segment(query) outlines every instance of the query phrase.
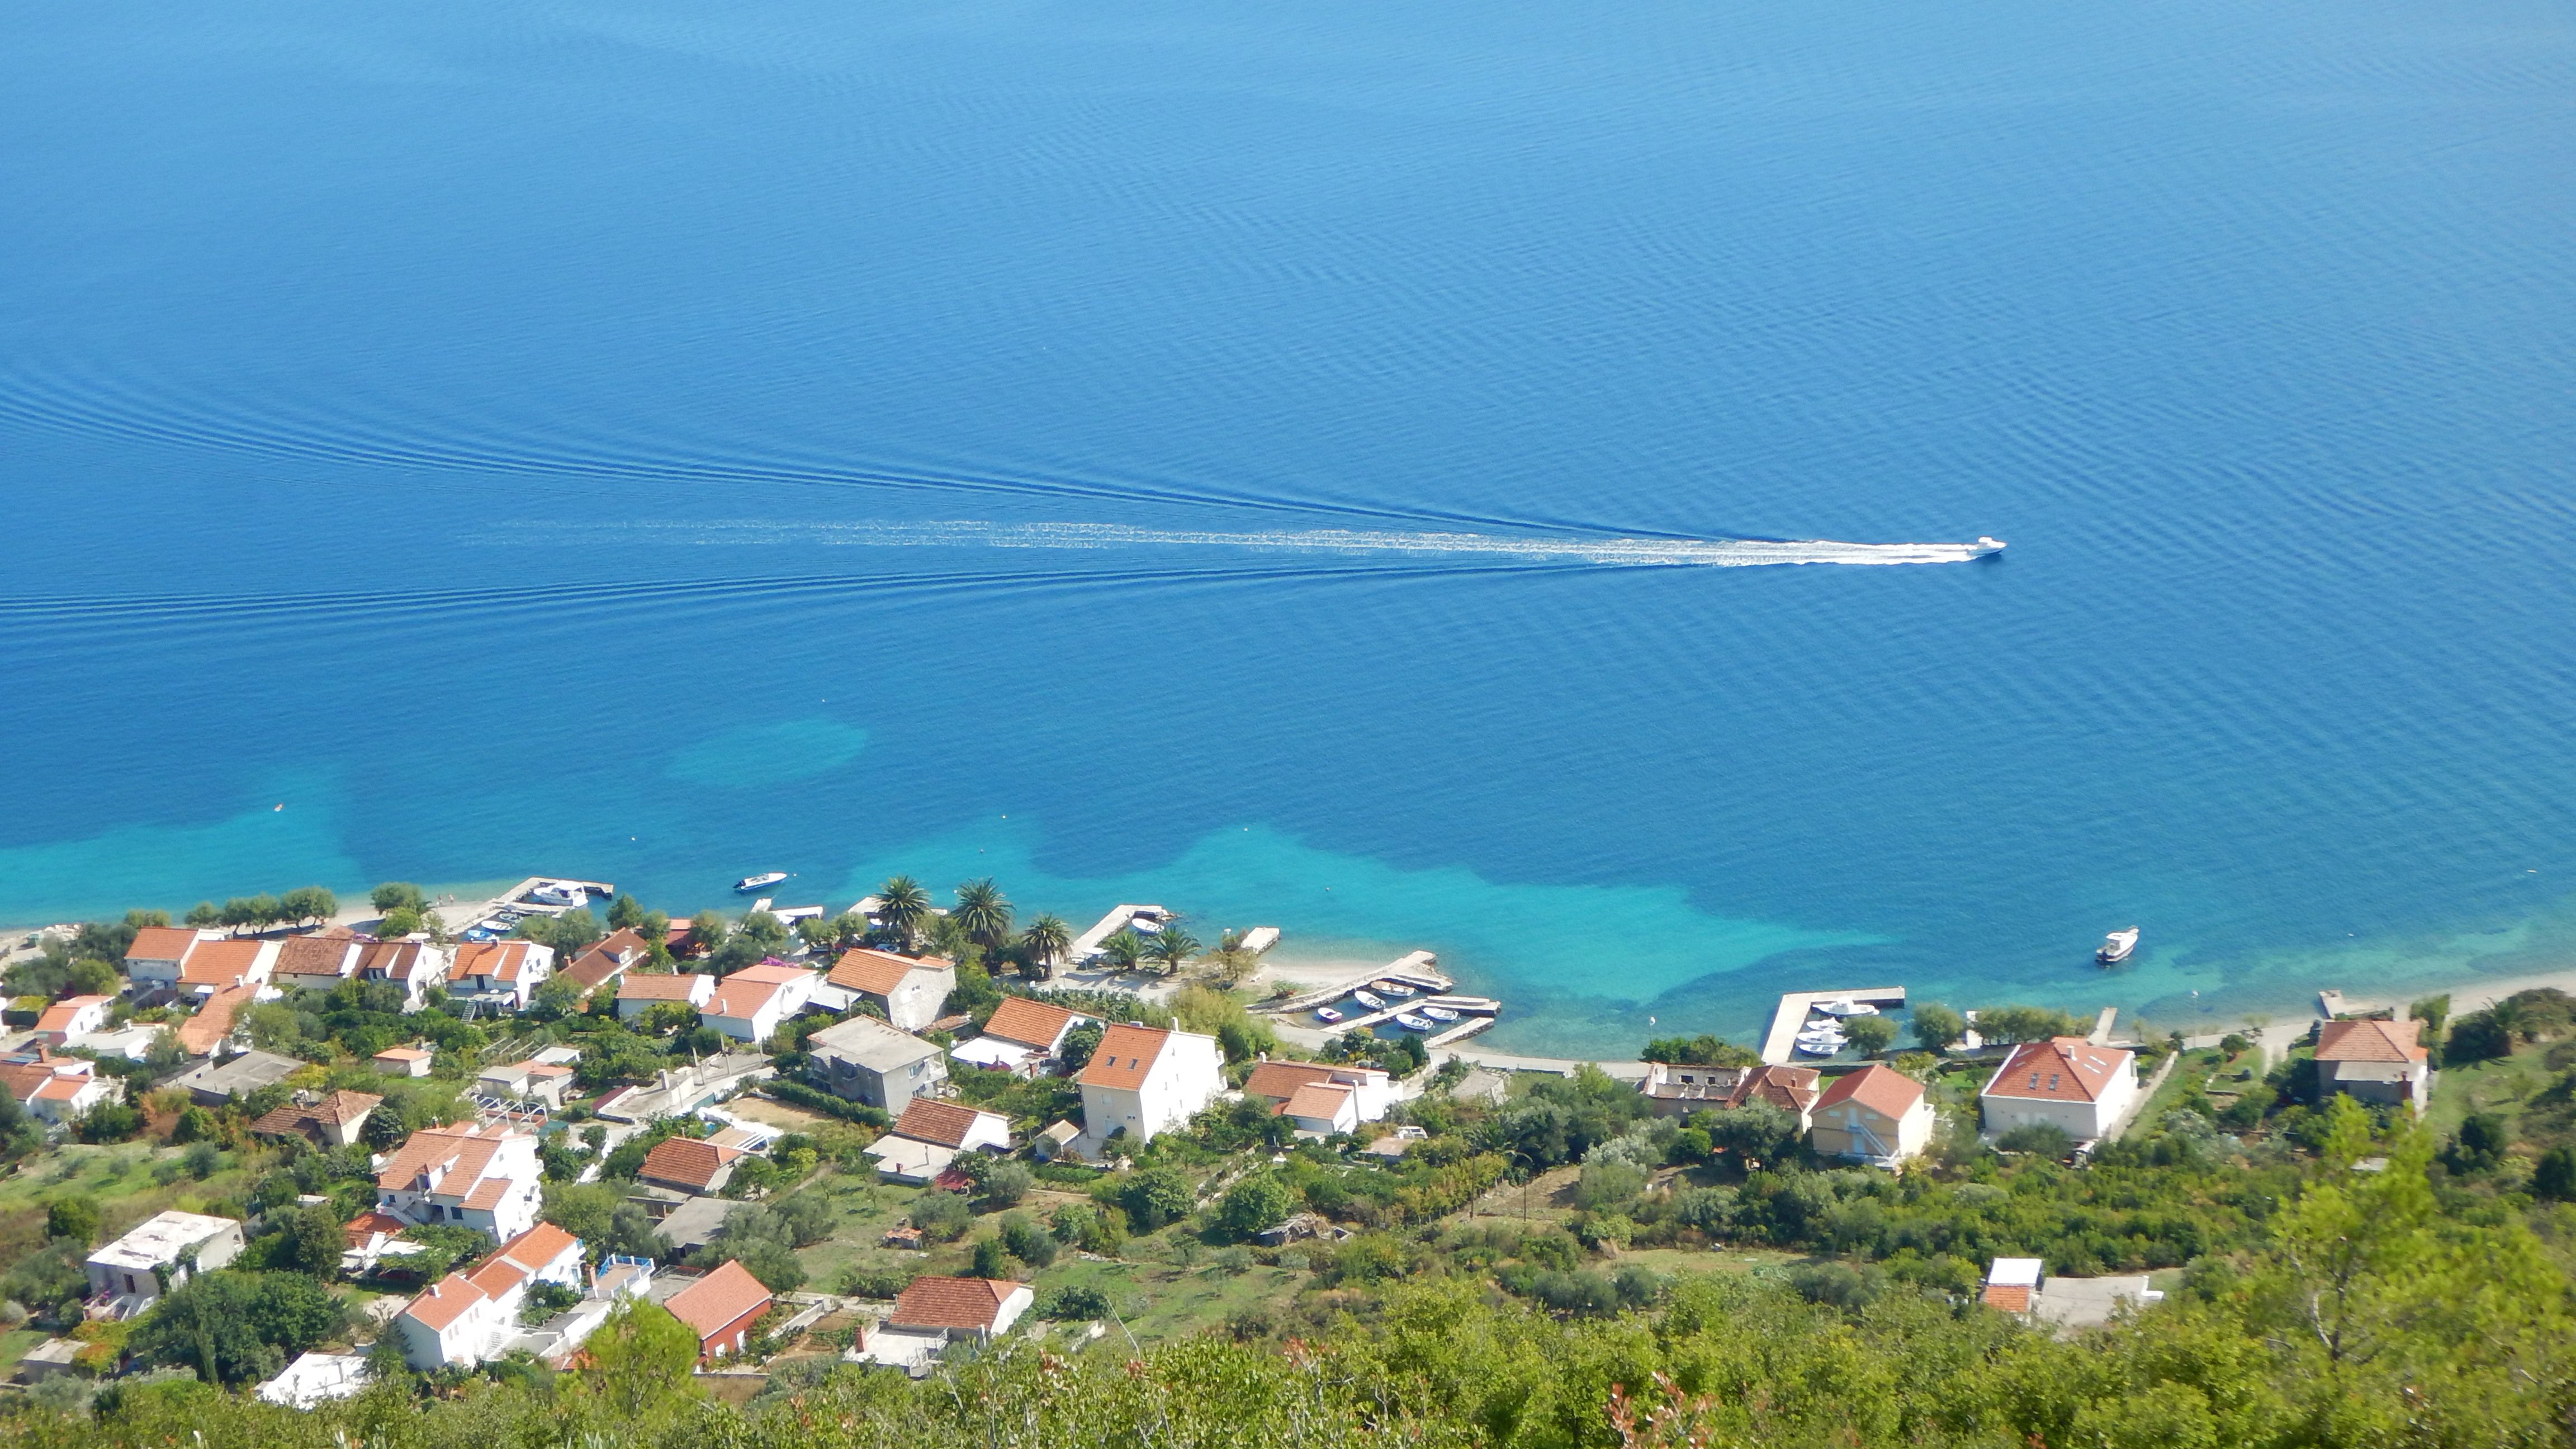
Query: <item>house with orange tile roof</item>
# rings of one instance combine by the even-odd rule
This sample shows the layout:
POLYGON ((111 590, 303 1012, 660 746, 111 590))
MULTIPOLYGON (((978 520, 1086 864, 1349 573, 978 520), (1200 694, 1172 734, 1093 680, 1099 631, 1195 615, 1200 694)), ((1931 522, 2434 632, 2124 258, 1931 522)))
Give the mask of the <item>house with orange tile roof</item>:
POLYGON ((535 1137, 480 1123, 421 1129, 385 1160, 378 1173, 376 1210, 414 1224, 471 1227, 502 1243, 535 1225, 541 1194, 542 1171, 535 1137))
POLYGON ((703 1140, 672 1136, 652 1146, 637 1173, 640 1182, 702 1197, 722 1192, 736 1162, 749 1154, 744 1148, 703 1140))
POLYGON ((384 1075, 412 1078, 427 1077, 434 1064, 434 1051, 426 1047, 394 1047, 373 1054, 371 1061, 376 1071, 384 1075))
POLYGON ((115 1079, 97 1075, 94 1064, 85 1058, 54 1058, 48 1045, 39 1044, 33 1053, 22 1053, 0 1062, 0 1083, 29 1115, 55 1128, 67 1127, 74 1119, 103 1103, 116 1100, 121 1091, 115 1079))
POLYGON ((2093 1043, 2082 1037, 2064 1036, 2016 1045, 1979 1094, 1983 1133, 1991 1138, 2028 1124, 2056 1125, 2079 1142, 2097 1141, 2124 1120, 2139 1098, 2134 1052, 2093 1043))
POLYGON ((251 1129, 255 1136, 301 1136, 321 1147, 348 1146, 358 1141, 363 1124, 372 1110, 383 1100, 380 1096, 341 1089, 303 1101, 287 1102, 256 1120, 251 1129))
POLYGON ((977 1278, 918 1277, 898 1295, 883 1327, 899 1332, 939 1336, 951 1341, 987 1343, 1007 1332, 1034 1300, 1029 1284, 977 1278))
POLYGON ((224 932, 216 930, 158 927, 140 929, 124 957, 127 975, 139 989, 175 989, 186 960, 202 945, 227 939, 224 932))
POLYGON ((47 1007, 40 1016, 33 1031, 36 1038, 51 1045, 63 1045, 76 1036, 84 1036, 104 1029, 114 998, 98 995, 85 995, 65 998, 47 1007))
POLYGON ((1095 1019, 1057 1004, 1019 996, 1006 996, 976 1037, 958 1046, 952 1053, 958 1060, 1032 1076, 1050 1069, 1059 1056, 1066 1036, 1078 1025, 1095 1019))
POLYGON ((499 1358, 521 1329, 517 1317, 531 1285, 542 1282, 565 1287, 581 1288, 586 1282, 582 1241, 553 1223, 537 1223, 510 1238, 488 1258, 468 1272, 451 1274, 423 1290, 391 1321, 390 1328, 410 1367, 427 1373, 499 1358))
POLYGON ((702 1012, 716 990, 718 978, 706 973, 649 973, 631 972, 619 978, 616 997, 617 1012, 621 1021, 634 1021, 655 1006, 667 1002, 679 1002, 702 1012))
POLYGON ((2421 1022, 2412 1020, 2334 1020, 2318 1025, 2315 1055, 2320 1096, 2341 1092, 2362 1101, 2387 1105, 2406 1104, 2420 1114, 2428 1104, 2431 1074, 2428 1049, 2420 1042, 2421 1022))
POLYGON ((200 943, 181 964, 174 988, 183 996, 193 993, 202 996, 247 985, 256 987, 267 983, 285 943, 278 940, 244 939, 224 939, 200 943))
POLYGON ((1835 1079, 1820 1095, 1813 1110, 1811 1144, 1818 1153, 1893 1169, 1929 1148, 1935 1126, 1935 1111, 1924 1085, 1889 1067, 1873 1064, 1835 1079))
POLYGON ((738 1262, 728 1261, 687 1284, 664 1300, 662 1306, 699 1335, 702 1362, 708 1363, 745 1349, 753 1326, 773 1302, 765 1286, 738 1262))
POLYGON ((452 955, 450 949, 425 941, 403 940, 367 943, 362 948, 354 974, 357 980, 389 983, 403 991, 405 1012, 420 1010, 427 989, 444 985, 452 955))
POLYGON ((281 992, 329 991, 354 974, 359 956, 367 943, 353 933, 291 937, 281 942, 270 979, 281 992))
POLYGON ((177 1045, 189 1055, 202 1057, 214 1055, 232 1035, 238 1013, 256 1001, 260 988, 255 984, 245 984, 211 992, 200 1002, 194 1015, 177 1025, 173 1033, 177 1045))
POLYGON ((768 1040, 777 1027, 810 1004, 824 979, 820 972, 784 963, 763 962, 721 978, 700 1011, 702 1023, 731 1038, 756 1046, 768 1040))
POLYGON ((634 928, 621 928, 583 951, 561 973, 579 985, 585 993, 595 990, 651 958, 651 943, 634 928))
POLYGON ((1188 1122, 1224 1089, 1222 1053, 1214 1036, 1118 1023, 1109 1027, 1078 1080, 1085 1114, 1084 1156, 1098 1155, 1089 1144, 1100 1144, 1121 1133, 1138 1144, 1188 1122))
POLYGON ((1383 1069, 1349 1064, 1263 1060, 1242 1085, 1245 1096, 1271 1102, 1274 1113, 1282 1113, 1301 1089, 1313 1085, 1336 1085, 1350 1089, 1357 1122, 1380 1121, 1395 1098, 1392 1077, 1383 1069))
POLYGON ((1011 1150, 1009 1119, 1003 1115, 953 1102, 918 1096, 907 1103, 892 1129, 864 1152, 877 1162, 879 1175, 898 1182, 925 1183, 934 1180, 963 1154, 979 1151, 998 1154, 1011 1150))
POLYGON ((464 943, 457 947, 446 978, 449 996, 481 1011, 513 1013, 527 1009, 536 989, 553 973, 556 955, 552 946, 521 940, 464 943))
POLYGON ((1815 1068, 1765 1064, 1748 1067, 1650 1063, 1639 1087, 1653 1112, 1661 1116, 1686 1116, 1697 1111, 1732 1109, 1758 1101, 1779 1107, 1797 1117, 1802 1131, 1812 1126, 1811 1114, 1820 1094, 1820 1074, 1815 1068))
POLYGON ((840 956, 826 979, 826 986, 845 995, 841 1001, 825 1000, 836 1009, 863 1002, 874 1004, 883 1014, 885 1020, 900 1031, 915 1032, 928 1028, 941 1014, 941 1008, 955 985, 955 963, 940 957, 915 958, 870 948, 853 948, 840 956))

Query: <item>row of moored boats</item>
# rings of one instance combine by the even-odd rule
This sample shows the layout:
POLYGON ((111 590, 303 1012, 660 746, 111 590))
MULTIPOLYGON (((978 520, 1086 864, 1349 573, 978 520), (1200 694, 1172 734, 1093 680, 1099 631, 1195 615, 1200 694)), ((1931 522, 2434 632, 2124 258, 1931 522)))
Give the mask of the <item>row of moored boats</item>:
POLYGON ((1845 1018, 1879 1015, 1877 1006, 1845 998, 1827 1001, 1811 1003, 1810 1010, 1815 1014, 1794 1038, 1793 1047, 1798 1054, 1815 1057, 1830 1057, 1841 1051, 1848 1043, 1842 1027, 1845 1018))
MULTIPOLYGON (((1350 993, 1350 1000, 1371 1014, 1389 1009, 1389 998, 1404 999, 1418 995, 1418 988, 1405 982, 1389 979, 1380 979, 1350 993)), ((1396 1025, 1409 1031, 1428 1032, 1439 1026, 1459 1021, 1462 1015, 1454 1009, 1427 1004, 1411 1011, 1399 1012, 1393 1019, 1396 1025)), ((1328 1024, 1342 1022, 1348 1014, 1331 1006, 1317 1007, 1314 1014, 1318 1021, 1328 1024)))

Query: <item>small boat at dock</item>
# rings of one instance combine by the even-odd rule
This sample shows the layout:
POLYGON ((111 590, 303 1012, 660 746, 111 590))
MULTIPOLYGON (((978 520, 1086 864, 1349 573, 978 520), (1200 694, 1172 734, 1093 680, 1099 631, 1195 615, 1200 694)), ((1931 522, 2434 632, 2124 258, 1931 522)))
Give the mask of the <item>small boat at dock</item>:
POLYGON ((1878 1015, 1877 1006, 1855 1001, 1847 997, 1836 1000, 1814 1003, 1812 1009, 1816 1012, 1830 1017, 1839 1018, 1878 1015))
POLYGON ((769 872, 745 877, 735 883, 733 889, 737 892, 748 893, 769 887, 782 882, 789 878, 787 872, 769 872))
POLYGON ((1434 1024, 1425 1017, 1408 1012, 1398 1014, 1394 1019, 1396 1024, 1404 1030, 1419 1032, 1429 1032, 1434 1024))
POLYGON ((2141 933, 2139 927, 2132 927, 2109 933, 2096 953, 2097 963, 2107 967, 2125 961, 2135 952, 2141 933))
POLYGON ((1345 1018, 1343 1013, 1329 1006, 1316 1007, 1313 1013, 1316 1019, 1329 1024, 1339 1022, 1345 1018))
POLYGON ((1416 988, 1398 981, 1382 979, 1371 983, 1373 989, 1389 997, 1400 998, 1409 998, 1417 994, 1416 988))
POLYGON ((1385 1000, 1366 990, 1355 990, 1350 994, 1353 1000, 1372 1011, 1384 1010, 1387 1004, 1385 1000))
POLYGON ((1454 1022, 1460 1020, 1460 1013, 1450 1008, 1426 1005, 1419 1009, 1419 1014, 1435 1022, 1446 1023, 1454 1022))
POLYGON ((1794 1051, 1801 1055, 1816 1057, 1830 1057, 1836 1055, 1842 1048, 1844 1043, 1837 1041, 1812 1040, 1801 1038, 1794 1043, 1794 1051))

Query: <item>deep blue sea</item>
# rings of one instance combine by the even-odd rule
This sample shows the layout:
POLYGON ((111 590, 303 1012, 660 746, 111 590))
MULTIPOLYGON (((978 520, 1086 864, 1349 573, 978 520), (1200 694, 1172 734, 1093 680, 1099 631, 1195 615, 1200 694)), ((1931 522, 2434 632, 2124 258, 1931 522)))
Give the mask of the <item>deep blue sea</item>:
POLYGON ((942 886, 978 873, 1080 925, 1121 899, 1287 929, 1292 953, 1430 949, 1512 1002, 1501 1045, 1619 1051, 1658 1027, 1747 1033, 1783 988, 1903 982, 1922 1000, 2131 1006, 2161 1030, 2345 989, 2565 963, 2576 914, 2576 18, 2537 0, 1543 4, 1527 0, 580 3, 27 0, 0 25, 0 921, 28 923, 298 885, 587 875, 685 913, 759 869, 836 908, 898 868, 942 886), (1718 567, 1730 538, 1957 544, 1990 532, 2012 545, 1996 562, 1718 567), (2138 962, 2106 977, 2089 948, 2130 923, 2147 931, 2138 962))

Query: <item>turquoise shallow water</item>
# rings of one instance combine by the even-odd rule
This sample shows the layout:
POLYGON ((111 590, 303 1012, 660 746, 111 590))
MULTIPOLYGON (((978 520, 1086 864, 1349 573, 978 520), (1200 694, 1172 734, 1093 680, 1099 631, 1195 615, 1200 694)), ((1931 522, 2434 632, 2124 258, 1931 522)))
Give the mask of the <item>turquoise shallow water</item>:
POLYGON ((296 884, 582 873, 691 909, 749 870, 788 869, 837 904, 896 867, 942 882, 984 872, 1073 919, 1140 896, 1335 952, 1422 947, 1514 1003, 1504 1044, 1611 1050, 1659 1025, 1747 1032, 1780 989, 1893 980, 1953 1001, 2121 1002, 2175 1025, 2300 994, 2563 961, 2571 916, 2571 263, 2576 263, 2576 27, 2544 5, 1821 6, 1788 11, 1488 4, 1131 7, 562 4, 383 13, 257 0, 214 13, 155 3, 25 8, 0 53, 0 468, 13 545, 0 593, 0 920, 28 921, 296 884), (1954 542, 2008 537, 2001 562, 1725 568, 1673 538, 1954 542), (2146 926, 2139 964, 2107 979, 2084 960, 2104 929, 2146 926))

